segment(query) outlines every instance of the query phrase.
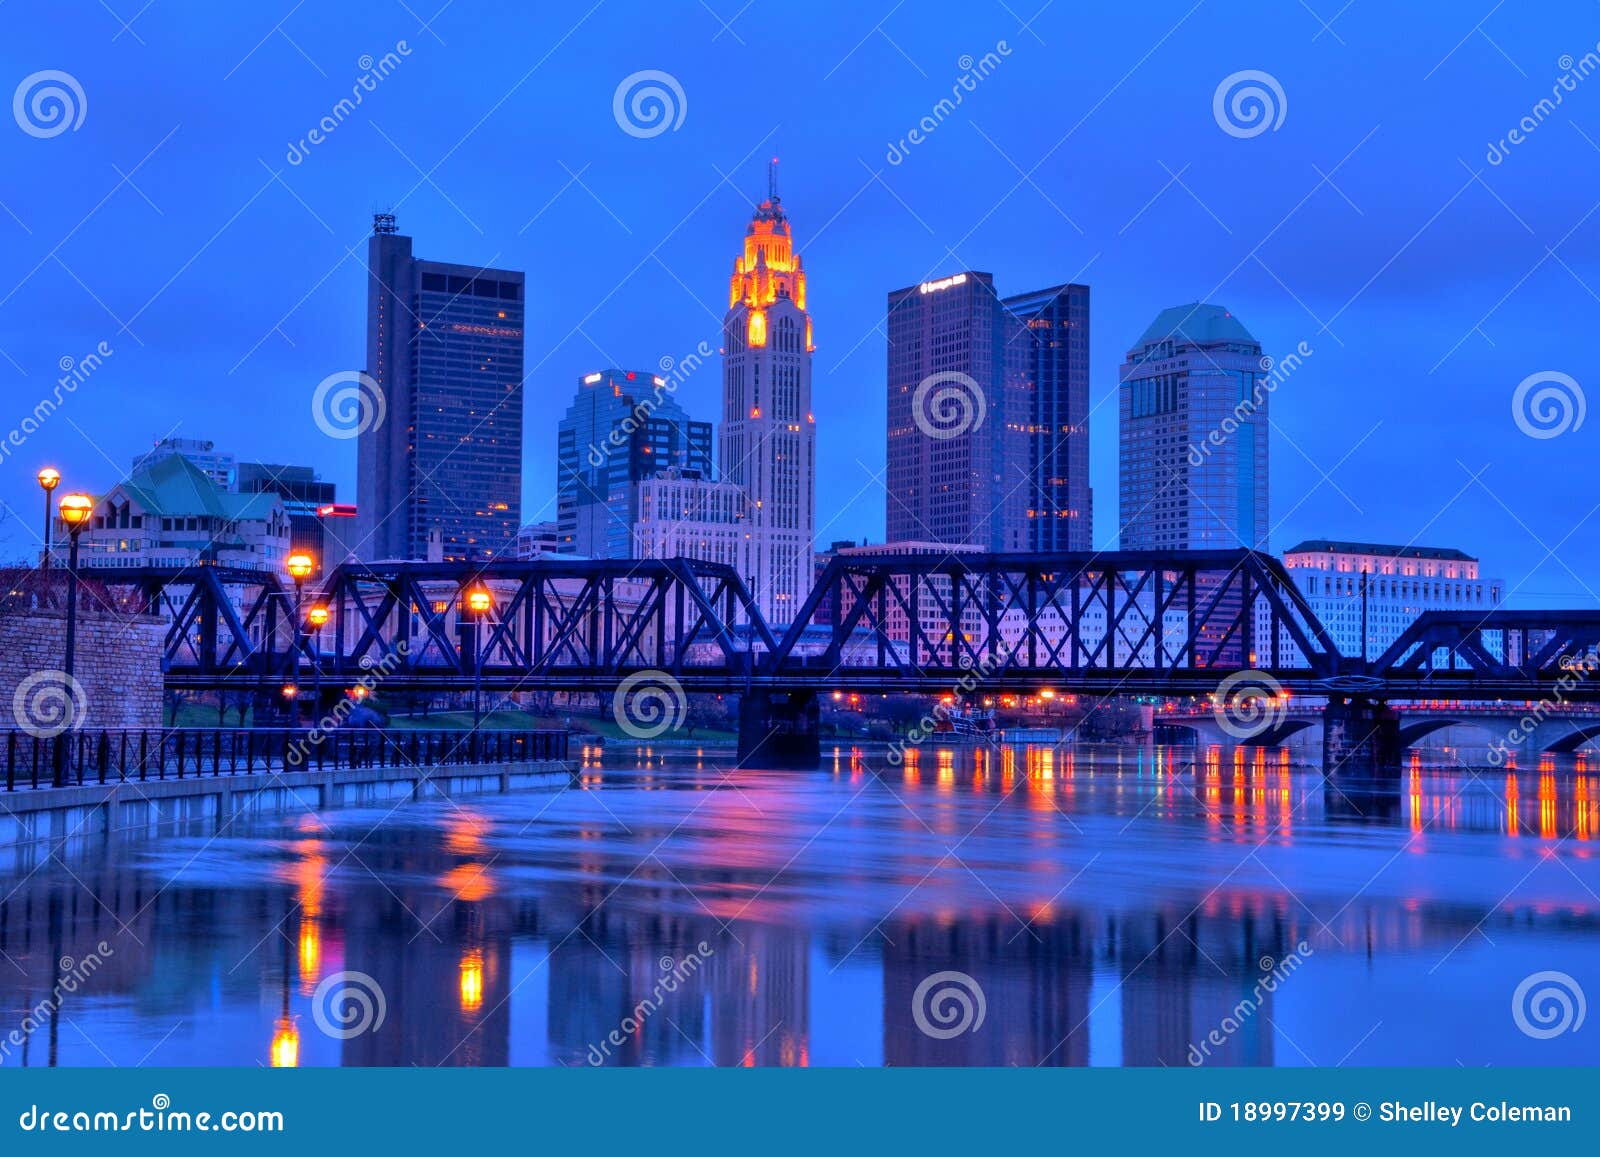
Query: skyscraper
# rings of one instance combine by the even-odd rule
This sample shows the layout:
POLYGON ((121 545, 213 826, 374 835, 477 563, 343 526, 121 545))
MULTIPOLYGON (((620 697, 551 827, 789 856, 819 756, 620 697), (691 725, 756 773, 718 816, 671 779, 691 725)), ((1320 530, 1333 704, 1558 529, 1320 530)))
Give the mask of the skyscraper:
POLYGON ((1034 351, 1019 323, 996 296, 990 274, 967 271, 892 292, 887 296, 888 384, 886 535, 888 542, 925 541, 975 544, 991 551, 1019 551, 1028 545, 1027 512, 1031 495, 1026 431, 1032 420, 1026 370, 1034 351))
POLYGON ((1003 304, 1020 324, 1011 337, 1023 345, 1023 373, 1030 396, 1026 430, 1026 549, 1037 552, 1092 550, 1092 493, 1089 481, 1089 335, 1090 289, 1087 285, 1067 284, 1005 298, 1003 304))
POLYGON ((481 559, 514 552, 519 527, 522 452, 524 273, 429 261, 412 256, 412 238, 397 233, 392 214, 377 214, 368 250, 367 371, 381 394, 375 419, 360 432, 358 447, 358 539, 360 557, 371 560, 426 558, 430 533, 439 532, 445 560, 481 559))
POLYGON ((1236 318, 1222 306, 1197 303, 1163 310, 1130 350, 1120 372, 1120 545, 1128 550, 1268 549, 1268 372, 1262 362, 1262 347, 1236 318))
POLYGON ((813 576, 815 428, 811 405, 812 326, 807 310, 806 279, 800 258, 793 250, 790 224, 779 199, 775 160, 769 170, 768 196, 755 208, 730 280, 729 307, 723 322, 724 402, 719 444, 721 480, 743 487, 748 499, 753 593, 768 623, 789 623, 810 590, 813 576))
POLYGON ((684 470, 704 478, 712 474, 712 423, 693 420, 668 393, 668 380, 648 372, 607 369, 582 376, 576 396, 558 426, 557 492, 559 539, 561 552, 597 558, 627 558, 633 554, 633 537, 639 514, 639 494, 634 484, 667 470, 684 470))

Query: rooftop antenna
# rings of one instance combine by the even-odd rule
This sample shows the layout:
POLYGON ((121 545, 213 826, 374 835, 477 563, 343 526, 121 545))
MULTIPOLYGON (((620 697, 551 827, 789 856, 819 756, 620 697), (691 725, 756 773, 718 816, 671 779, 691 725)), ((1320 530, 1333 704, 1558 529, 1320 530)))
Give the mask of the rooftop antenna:
POLYGON ((778 157, 773 157, 769 163, 769 189, 768 200, 774 204, 778 203, 779 199, 777 176, 778 157))
POLYGON ((391 208, 373 212, 373 228, 374 234, 382 235, 397 234, 398 230, 395 213, 391 208))

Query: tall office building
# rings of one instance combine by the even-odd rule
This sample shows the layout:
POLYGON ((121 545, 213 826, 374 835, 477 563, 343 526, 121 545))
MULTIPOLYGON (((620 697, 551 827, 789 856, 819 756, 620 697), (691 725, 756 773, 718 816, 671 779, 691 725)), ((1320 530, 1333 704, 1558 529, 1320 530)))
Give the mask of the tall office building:
POLYGON ((412 238, 398 234, 392 214, 377 214, 368 248, 367 370, 381 393, 381 417, 361 432, 358 445, 358 540, 362 559, 426 559, 430 535, 437 531, 446 561, 512 556, 520 526, 523 402, 524 273, 421 260, 412 255, 412 238))
POLYGON ((1093 514, 1089 469, 1089 336, 1090 290, 1087 285, 1068 284, 1005 298, 1003 304, 1020 324, 1010 340, 1022 343, 1025 387, 1030 393, 1026 431, 1026 549, 1036 552, 1092 550, 1093 514))
POLYGON ((1262 364, 1262 347, 1224 306, 1197 303, 1163 310, 1130 350, 1120 372, 1120 546, 1126 550, 1267 549, 1268 532, 1268 373, 1262 364))
POLYGON ((309 553, 317 564, 319 577, 344 561, 345 549, 335 540, 331 546, 326 531, 323 512, 336 504, 336 484, 322 481, 312 467, 305 466, 244 462, 237 465, 237 490, 244 494, 270 493, 279 495, 283 502, 291 524, 292 549, 309 553))
POLYGON ((712 423, 693 420, 670 395, 667 380, 647 372, 607 369, 582 376, 576 396, 558 426, 557 492, 560 551, 595 558, 624 558, 633 556, 633 539, 640 509, 637 483, 667 470, 684 470, 706 478, 712 474, 712 423))
POLYGON ((748 499, 753 593, 765 620, 778 625, 790 622, 811 588, 815 514, 815 428, 811 405, 812 325, 807 309, 806 278, 799 255, 794 252, 790 224, 778 195, 775 160, 769 171, 769 195, 755 208, 730 280, 729 308, 724 320, 724 402, 719 444, 721 480, 741 486, 748 499))
POLYGON ((1018 321, 995 294, 990 274, 967 271, 892 292, 887 296, 888 384, 886 534, 888 542, 927 541, 975 544, 992 551, 1022 551, 1029 543, 1027 512, 1031 496, 1027 431, 1033 419, 1026 373, 1034 352, 1018 321))

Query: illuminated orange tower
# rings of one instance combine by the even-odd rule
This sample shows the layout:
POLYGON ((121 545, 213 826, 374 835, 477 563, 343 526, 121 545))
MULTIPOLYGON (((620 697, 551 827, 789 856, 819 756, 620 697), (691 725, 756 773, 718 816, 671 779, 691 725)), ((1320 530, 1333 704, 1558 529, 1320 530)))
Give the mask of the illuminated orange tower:
POLYGON ((813 575, 815 426, 811 407, 812 326, 806 307, 806 277, 777 188, 777 159, 770 163, 768 195, 755 209, 730 281, 729 308, 724 320, 724 411, 718 439, 722 477, 743 487, 749 499, 753 593, 768 624, 789 624, 810 589, 813 575))

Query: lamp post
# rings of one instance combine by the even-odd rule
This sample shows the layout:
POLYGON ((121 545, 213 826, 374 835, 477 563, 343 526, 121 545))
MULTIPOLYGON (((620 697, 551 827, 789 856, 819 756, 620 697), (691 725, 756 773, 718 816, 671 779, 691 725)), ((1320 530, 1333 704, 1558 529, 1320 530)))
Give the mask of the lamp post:
POLYGON ((483 622, 492 608, 493 600, 491 593, 484 586, 478 586, 469 591, 466 597, 466 605, 472 621, 472 637, 474 680, 474 731, 478 728, 481 718, 481 679, 482 659, 481 636, 483 622))
POLYGON ((320 669, 320 632, 330 619, 330 612, 325 604, 318 603, 310 608, 307 614, 308 621, 315 629, 312 639, 312 653, 314 693, 313 718, 320 716, 321 708, 320 669))
MULTIPOLYGON (((315 561, 308 553, 296 552, 289 555, 285 561, 285 566, 295 585, 295 596, 292 629, 291 662, 291 672, 294 678, 298 679, 300 657, 302 648, 303 618, 301 612, 305 582, 315 569, 315 561)), ((298 697, 292 699, 292 726, 298 729, 300 722, 300 713, 298 697)))
MULTIPOLYGON (((69 533, 68 584, 64 672, 69 690, 74 679, 79 536, 92 517, 96 501, 87 494, 73 493, 63 496, 59 506, 60 516, 69 533)), ((60 787, 67 786, 67 765, 65 757, 70 739, 65 742, 57 735, 53 756, 53 785, 60 787)), ((71 734, 69 729, 63 735, 71 734)))
POLYGON ((49 570, 53 541, 52 494, 61 481, 60 471, 52 467, 45 467, 38 472, 37 479, 44 493, 44 508, 45 512, 44 531, 44 550, 41 563, 41 570, 49 570))

